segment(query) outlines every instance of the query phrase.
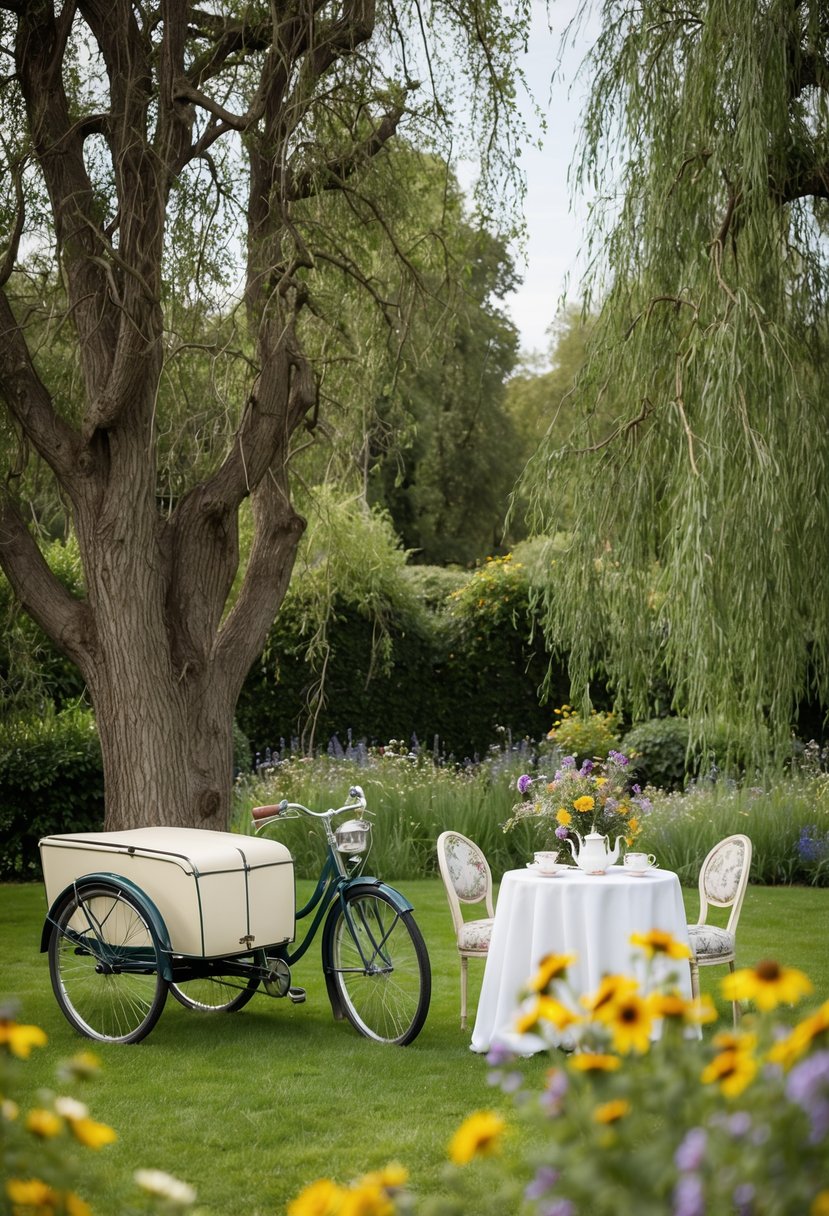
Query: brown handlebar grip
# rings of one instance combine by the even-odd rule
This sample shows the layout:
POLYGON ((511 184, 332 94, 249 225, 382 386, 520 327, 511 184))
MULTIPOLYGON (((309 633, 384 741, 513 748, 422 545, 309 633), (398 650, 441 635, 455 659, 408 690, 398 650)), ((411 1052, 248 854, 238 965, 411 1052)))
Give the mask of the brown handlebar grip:
POLYGON ((252 808, 251 815, 255 821, 276 816, 281 813, 281 806, 277 804, 271 804, 252 808))

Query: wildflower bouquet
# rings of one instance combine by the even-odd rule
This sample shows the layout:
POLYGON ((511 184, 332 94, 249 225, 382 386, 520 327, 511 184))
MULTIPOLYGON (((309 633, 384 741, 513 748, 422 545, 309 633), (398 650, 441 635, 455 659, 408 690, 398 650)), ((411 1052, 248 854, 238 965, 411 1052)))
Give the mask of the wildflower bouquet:
POLYGON ((556 849, 568 838, 598 832, 612 839, 620 835, 629 847, 641 831, 642 819, 652 806, 637 784, 629 788, 626 773, 629 762, 627 756, 611 749, 605 762, 595 762, 586 758, 579 767, 574 756, 565 756, 553 777, 522 775, 517 779, 517 790, 525 799, 513 808, 513 813, 503 826, 505 832, 513 831, 519 824, 530 822, 541 849, 556 849))

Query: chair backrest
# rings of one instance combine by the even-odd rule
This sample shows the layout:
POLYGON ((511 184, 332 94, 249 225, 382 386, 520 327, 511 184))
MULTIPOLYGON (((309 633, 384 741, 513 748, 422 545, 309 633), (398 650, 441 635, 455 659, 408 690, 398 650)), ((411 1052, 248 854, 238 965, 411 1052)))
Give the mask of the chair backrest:
POLYGON ((492 878, 490 868, 483 852, 473 841, 458 832, 447 831, 438 836, 437 847, 439 868, 445 887, 457 935, 463 923, 463 916, 460 905, 485 902, 488 917, 494 917, 492 898, 492 878))
POLYGON ((727 929, 730 933, 735 931, 749 878, 752 849, 752 842, 746 835, 736 834, 722 839, 710 850, 701 867, 699 878, 700 912, 698 924, 704 923, 708 905, 731 909, 727 929))

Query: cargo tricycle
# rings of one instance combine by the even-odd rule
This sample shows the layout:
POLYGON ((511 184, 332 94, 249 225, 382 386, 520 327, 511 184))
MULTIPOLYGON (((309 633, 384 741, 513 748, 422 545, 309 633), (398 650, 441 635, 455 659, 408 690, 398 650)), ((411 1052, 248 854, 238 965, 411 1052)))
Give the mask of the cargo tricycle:
POLYGON ((334 1019, 347 1019, 362 1035, 382 1043, 407 1045, 420 1033, 430 1006, 431 978, 427 949, 406 897, 380 879, 362 874, 370 842, 371 825, 362 788, 353 785, 345 805, 320 812, 289 802, 253 808, 253 835, 161 826, 122 831, 44 836, 40 846, 49 909, 40 949, 48 954, 51 983, 62 1013, 81 1034, 103 1042, 136 1043, 152 1031, 170 993, 189 1010, 204 1013, 237 1012, 258 992, 301 1003, 306 993, 292 983, 291 967, 303 956, 320 928, 322 965, 334 1019), (293 859, 286 845, 258 834, 282 820, 301 816, 313 820, 325 834, 326 855, 312 896, 297 912, 293 859), (297 942, 297 926, 306 920, 308 929, 297 942), (351 818, 335 827, 333 820, 346 813, 351 818))

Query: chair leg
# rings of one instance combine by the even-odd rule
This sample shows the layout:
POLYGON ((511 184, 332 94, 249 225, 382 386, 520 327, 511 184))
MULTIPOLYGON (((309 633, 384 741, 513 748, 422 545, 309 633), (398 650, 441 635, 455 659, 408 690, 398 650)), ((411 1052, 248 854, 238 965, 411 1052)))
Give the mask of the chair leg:
MULTIPOLYGON (((740 1002, 737 999, 732 1002, 733 1006, 733 1022, 735 1029, 738 1027, 741 1017, 742 1010, 740 1002)), ((735 965, 733 960, 728 963, 731 974, 735 972, 735 965)))
POLYGON ((467 1029, 467 989, 468 967, 468 960, 465 956, 461 956, 461 1030, 467 1029))
POLYGON ((691 983, 692 995, 693 999, 698 1000, 700 996, 699 973, 699 969, 693 958, 690 962, 691 983))

